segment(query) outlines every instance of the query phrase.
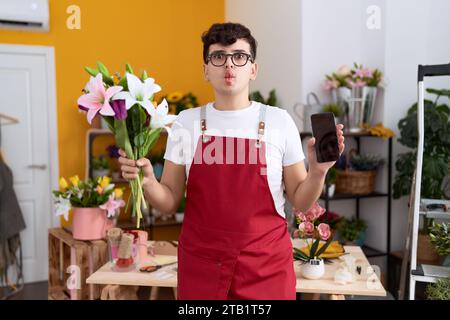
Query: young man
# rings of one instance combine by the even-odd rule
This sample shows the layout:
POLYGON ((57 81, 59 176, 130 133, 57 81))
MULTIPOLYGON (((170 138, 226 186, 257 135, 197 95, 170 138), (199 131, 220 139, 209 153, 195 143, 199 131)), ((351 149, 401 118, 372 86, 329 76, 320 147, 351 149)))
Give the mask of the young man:
MULTIPOLYGON (((172 126, 172 132, 166 147, 164 171, 160 182, 155 178, 150 160, 143 158, 135 162, 125 158, 122 151, 120 160, 123 177, 127 179, 135 179, 139 168, 144 172, 143 186, 146 198, 151 206, 162 212, 174 213, 186 189, 186 201, 185 216, 179 241, 178 262, 178 299, 296 299, 295 287, 296 279, 293 267, 292 246, 284 214, 285 193, 288 200, 298 209, 307 210, 320 196, 327 171, 335 162, 317 163, 314 147, 314 139, 310 139, 308 145, 309 171, 305 169, 303 152, 298 130, 292 119, 285 110, 249 101, 249 82, 256 79, 258 68, 256 61, 256 41, 245 26, 233 23, 214 24, 202 37, 205 80, 211 82, 215 95, 215 101, 199 108, 182 111, 172 126)), ((340 152, 344 149, 343 125, 336 125, 340 152)))

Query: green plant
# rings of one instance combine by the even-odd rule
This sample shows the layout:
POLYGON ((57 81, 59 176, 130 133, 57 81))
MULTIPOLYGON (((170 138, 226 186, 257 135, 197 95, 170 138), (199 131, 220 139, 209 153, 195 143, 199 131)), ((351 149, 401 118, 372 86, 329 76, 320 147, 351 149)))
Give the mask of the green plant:
POLYGON ((334 184, 336 183, 337 173, 337 169, 335 167, 331 167, 328 171, 328 172, 326 176, 326 181, 325 179, 326 184, 334 184))
POLYGON ((84 181, 80 181, 77 175, 69 178, 70 183, 63 177, 61 177, 59 183, 61 189, 52 191, 54 198, 55 210, 57 215, 63 215, 67 221, 69 211, 72 207, 85 208, 99 207, 108 211, 108 216, 113 216, 117 208, 124 206, 124 201, 121 199, 123 195, 123 189, 119 188, 115 188, 115 185, 110 183, 112 178, 104 176, 94 180, 90 179, 84 181))
MULTIPOLYGON (((425 198, 433 198, 437 199, 444 198, 444 193, 442 189, 442 183, 444 179, 448 174, 448 167, 450 155, 450 120, 449 122, 450 108, 444 104, 438 104, 438 101, 441 96, 446 96, 450 98, 450 90, 443 90, 427 89, 427 92, 438 95, 434 101, 429 100, 425 100, 424 107, 424 130, 425 132, 421 192, 421 196, 425 198)), ((397 173, 394 183, 394 199, 409 194, 413 175, 416 164, 416 158, 418 138, 417 125, 417 102, 408 111, 407 116, 399 121, 398 126, 400 130, 400 137, 398 140, 401 144, 414 150, 406 153, 400 154, 396 164, 397 173)))
POLYGON ((360 155, 355 155, 352 157, 350 161, 352 169, 359 171, 370 171, 378 169, 380 166, 384 164, 384 160, 378 155, 366 154, 362 154, 360 155))
POLYGON ((328 223, 324 222, 319 222, 319 218, 324 214, 326 210, 320 206, 316 201, 306 212, 295 210, 294 212, 297 222, 299 225, 299 235, 306 243, 309 250, 306 252, 294 247, 294 259, 299 260, 303 262, 307 262, 312 259, 317 259, 327 248, 331 243, 334 235, 328 223))
POLYGON ((323 107, 323 112, 331 112, 333 113, 335 117, 340 117, 343 113, 342 109, 341 108, 338 104, 330 103, 329 104, 325 104, 323 107))
POLYGON ((364 220, 353 217, 350 219, 345 218, 340 221, 337 227, 339 235, 345 240, 348 241, 354 241, 358 239, 360 232, 365 231, 367 228, 367 224, 364 220))
POLYGON ((438 254, 442 256, 450 255, 450 235, 449 231, 450 227, 450 222, 448 223, 442 222, 444 223, 434 223, 433 221, 430 231, 431 242, 435 247, 438 254))
POLYGON ((268 96, 267 100, 263 97, 260 91, 255 91, 250 93, 249 96, 249 100, 258 102, 271 106, 278 106, 278 101, 275 88, 274 90, 273 88, 269 93, 269 98, 268 96))
POLYGON ((103 155, 98 156, 100 157, 93 157, 92 160, 92 166, 94 170, 96 170, 109 169, 109 165, 107 160, 105 156, 103 155))
POLYGON ((450 277, 442 279, 440 279, 435 283, 431 283, 427 286, 426 291, 427 299, 430 300, 450 300, 450 277))
MULTIPOLYGON (((424 102, 424 146, 421 191, 421 197, 439 199, 448 198, 444 191, 443 185, 449 173, 450 143, 450 120, 449 122, 450 108, 445 104, 439 104, 440 97, 445 96, 450 98, 450 90, 438 90, 430 88, 426 91, 437 96, 433 101, 426 99, 424 102)), ((417 119, 417 102, 409 108, 406 118, 401 119, 398 123, 398 127, 400 131, 400 136, 398 141, 403 145, 413 150, 405 153, 399 154, 395 164, 397 173, 394 179, 393 190, 393 197, 397 199, 405 195, 409 195, 416 165, 416 160, 418 140, 417 119)), ((424 217, 421 233, 428 234, 433 219, 424 217)))

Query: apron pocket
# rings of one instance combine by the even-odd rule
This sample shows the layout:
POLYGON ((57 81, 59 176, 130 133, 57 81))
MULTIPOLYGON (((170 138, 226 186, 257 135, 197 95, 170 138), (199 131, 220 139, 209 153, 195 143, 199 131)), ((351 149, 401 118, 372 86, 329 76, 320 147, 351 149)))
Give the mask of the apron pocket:
POLYGON ((178 263, 178 299, 183 300, 198 300, 196 299, 206 300, 217 299, 219 286, 221 267, 221 263, 201 256, 199 254, 190 252, 181 246, 179 246, 178 263))

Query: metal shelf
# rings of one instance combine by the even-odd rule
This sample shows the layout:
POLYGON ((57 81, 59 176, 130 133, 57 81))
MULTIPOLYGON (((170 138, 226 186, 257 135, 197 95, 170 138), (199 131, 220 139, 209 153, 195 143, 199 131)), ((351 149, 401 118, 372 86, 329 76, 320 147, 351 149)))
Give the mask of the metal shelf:
POLYGON ((363 251, 366 256, 366 257, 370 258, 371 257, 376 257, 387 256, 387 253, 385 252, 383 252, 377 249, 375 249, 369 246, 364 245, 362 248, 363 251))
POLYGON ((415 281, 433 283, 440 279, 442 279, 450 277, 450 267, 439 266, 422 264, 418 264, 416 269, 411 271, 411 276, 415 281), (424 271, 424 268, 428 268, 432 269, 433 273, 433 275, 426 275, 424 271))
MULTIPOLYGON (((363 246, 363 251, 367 257, 386 257, 387 259, 388 272, 391 265, 391 213, 392 201, 391 197, 392 193, 392 144, 393 138, 391 138, 380 140, 388 142, 387 181, 387 192, 376 192, 366 195, 342 194, 336 194, 331 198, 326 195, 323 195, 319 198, 325 202, 325 206, 327 213, 329 210, 329 205, 330 201, 351 199, 355 199, 355 207, 356 217, 359 218, 360 214, 360 199, 382 197, 386 198, 387 206, 386 214, 387 218, 386 228, 387 234, 387 243, 385 252, 377 250, 368 246, 363 246)), ((360 149, 361 138, 367 137, 370 138, 376 138, 381 139, 381 137, 372 135, 366 130, 359 132, 351 132, 344 130, 344 136, 353 138, 356 142, 356 149, 358 153, 360 149)), ((300 138, 303 139, 308 137, 312 137, 312 132, 300 132, 300 138)), ((387 280, 387 289, 390 290, 390 281, 388 275, 387 280)))

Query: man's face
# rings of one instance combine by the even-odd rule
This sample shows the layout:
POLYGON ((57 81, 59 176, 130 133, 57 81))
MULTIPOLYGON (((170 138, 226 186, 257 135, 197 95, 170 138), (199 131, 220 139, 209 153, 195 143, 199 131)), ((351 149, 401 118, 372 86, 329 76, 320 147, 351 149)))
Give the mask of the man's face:
MULTIPOLYGON (((232 61, 231 56, 228 56, 224 65, 222 66, 214 66, 211 61, 204 65, 204 74, 206 80, 210 81, 215 91, 220 94, 225 95, 235 95, 240 93, 245 90, 248 91, 249 81, 256 79, 257 71, 257 63, 252 63, 250 58, 244 66, 235 66, 232 61)), ((249 43, 239 38, 234 44, 228 46, 224 46, 220 44, 214 44, 209 47, 209 54, 231 54, 239 52, 246 54, 250 54, 250 47, 249 43)))

